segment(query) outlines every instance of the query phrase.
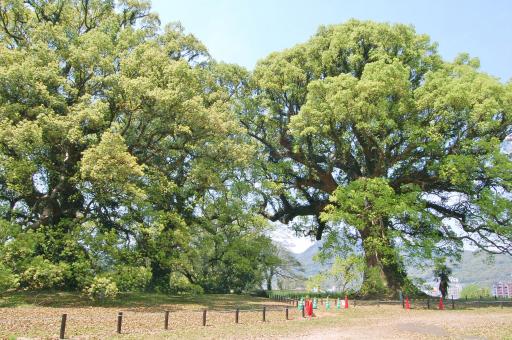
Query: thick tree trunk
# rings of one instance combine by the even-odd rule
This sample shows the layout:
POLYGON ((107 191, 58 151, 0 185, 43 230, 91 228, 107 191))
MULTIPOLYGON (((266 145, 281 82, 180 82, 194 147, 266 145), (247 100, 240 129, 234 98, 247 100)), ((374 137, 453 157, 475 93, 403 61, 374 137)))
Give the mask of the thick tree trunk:
POLYGON ((368 296, 397 296, 399 291, 401 290, 407 279, 407 275, 402 262, 392 243, 386 236, 385 230, 373 226, 361 231, 361 236, 363 243, 363 247, 365 254, 366 268, 364 273, 362 293, 368 296))

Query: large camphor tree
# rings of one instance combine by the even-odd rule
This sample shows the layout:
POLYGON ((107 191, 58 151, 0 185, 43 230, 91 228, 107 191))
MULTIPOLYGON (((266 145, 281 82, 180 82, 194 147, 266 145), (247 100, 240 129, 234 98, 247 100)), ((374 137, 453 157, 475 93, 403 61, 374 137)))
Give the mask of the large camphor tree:
POLYGON ((386 293, 393 294, 408 284, 403 258, 429 259, 457 253, 465 244, 493 253, 512 253, 512 161, 502 150, 502 143, 512 131, 512 86, 479 71, 479 61, 462 54, 453 62, 443 61, 428 36, 417 34, 412 27, 351 20, 344 24, 323 27, 307 42, 268 56, 257 64, 252 78, 253 100, 247 100, 240 119, 248 134, 259 142, 262 154, 257 173, 261 179, 260 193, 264 203, 263 213, 273 221, 292 222, 295 229, 318 239, 327 237, 327 246, 334 241, 362 246, 367 269, 362 290, 370 294, 379 288, 378 280, 386 293))
POLYGON ((250 212, 248 200, 242 198, 252 188, 240 180, 252 148, 245 143, 230 99, 237 88, 227 86, 231 74, 244 70, 213 62, 203 45, 177 25, 169 25, 162 29, 147 1, 129 0, 114 1, 102 0, 7 0, 0 3, 0 274, 8 274, 24 288, 53 288, 61 285, 79 290, 97 275, 149 277, 151 287, 166 290, 171 285, 185 286, 190 284, 212 290, 244 289, 261 281, 260 250, 255 244, 268 244, 261 232, 265 222, 250 212), (238 257, 244 264, 234 268, 230 266, 238 257))

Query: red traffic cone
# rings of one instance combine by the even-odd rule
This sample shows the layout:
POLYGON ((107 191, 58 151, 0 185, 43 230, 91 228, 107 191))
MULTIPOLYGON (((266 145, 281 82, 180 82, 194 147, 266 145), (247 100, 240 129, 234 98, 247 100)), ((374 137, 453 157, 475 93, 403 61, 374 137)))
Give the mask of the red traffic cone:
POLYGON ((439 310, 444 310, 443 298, 441 295, 439 302, 439 310))
POLYGON ((406 310, 410 310, 410 304, 408 298, 409 297, 406 297, 405 304, 406 310))
POLYGON ((348 301, 348 297, 349 296, 345 295, 345 309, 348 309, 349 308, 348 301))
POLYGON ((310 317, 312 317, 313 311, 313 305, 311 300, 308 300, 307 303, 306 307, 307 315, 310 317))

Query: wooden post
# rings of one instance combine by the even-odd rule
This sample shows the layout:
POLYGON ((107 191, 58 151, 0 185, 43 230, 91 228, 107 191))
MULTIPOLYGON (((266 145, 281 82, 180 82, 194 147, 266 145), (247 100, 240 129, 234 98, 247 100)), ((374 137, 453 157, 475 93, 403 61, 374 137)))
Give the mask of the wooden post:
POLYGON ((207 311, 205 308, 203 311, 203 321, 202 319, 203 323, 203 326, 206 326, 207 315, 207 311))
POLYGON ((263 306, 262 317, 262 321, 265 322, 266 320, 266 308, 267 307, 263 306))
POLYGON ((427 300, 427 309, 430 309, 430 297, 428 297, 427 300))
POLYGON ((302 311, 302 317, 305 318, 305 304, 303 304, 301 309, 302 311))
POLYGON ((454 299, 453 294, 451 298, 452 306, 452 311, 454 308, 454 299))
POLYGON ((285 319, 288 320, 289 320, 289 309, 287 308, 285 308, 285 319))
POLYGON ((120 334, 122 330, 122 326, 123 312, 119 312, 118 314, 117 321, 117 333, 119 333, 120 334))
POLYGON ((237 323, 238 325, 239 321, 239 309, 237 308, 235 312, 235 323, 237 323))
POLYGON ((169 322, 169 311, 167 310, 166 309, 165 314, 164 329, 167 330, 168 330, 169 322))
POLYGON ((65 339, 65 330, 66 326, 67 314, 62 314, 61 324, 60 329, 60 338, 58 339, 65 339))

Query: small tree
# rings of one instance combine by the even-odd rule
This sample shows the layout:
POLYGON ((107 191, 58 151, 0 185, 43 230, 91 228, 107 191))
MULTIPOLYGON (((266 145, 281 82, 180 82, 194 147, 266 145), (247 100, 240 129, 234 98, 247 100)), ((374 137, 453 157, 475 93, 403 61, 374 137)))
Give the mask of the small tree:
POLYGON ((361 279, 365 268, 364 260, 359 256, 352 255, 345 258, 336 257, 333 264, 328 272, 328 276, 334 279, 335 283, 340 289, 342 292, 346 292, 347 288, 354 283, 361 279))
POLYGON ((309 291, 313 291, 316 289, 320 290, 320 289, 327 279, 327 277, 325 273, 320 273, 313 276, 309 277, 307 281, 306 282, 306 289, 309 291))
POLYGON ((434 271, 434 275, 439 278, 440 282, 439 283, 439 289, 444 300, 444 297, 445 299, 448 291, 449 283, 450 282, 449 277, 452 272, 452 269, 448 267, 443 263, 437 263, 434 271))
MULTIPOLYGON (((329 268, 308 279, 308 286, 320 286, 327 282, 333 282, 340 291, 346 292, 349 287, 354 285, 358 280, 362 280, 365 267, 364 259, 360 256, 352 255, 347 255, 345 258, 337 254, 329 268)), ((325 254, 318 253, 314 258, 316 262, 326 263, 325 254)))
POLYGON ((464 298, 471 298, 486 297, 490 297, 490 291, 488 287, 482 287, 477 284, 469 284, 462 289, 461 293, 461 297, 464 298))
POLYGON ((283 281, 291 281, 291 282, 304 279, 303 275, 304 269, 299 261, 286 249, 281 245, 271 242, 263 252, 263 260, 265 285, 267 290, 272 290, 272 283, 274 279, 277 280, 278 284, 282 286, 283 281))

